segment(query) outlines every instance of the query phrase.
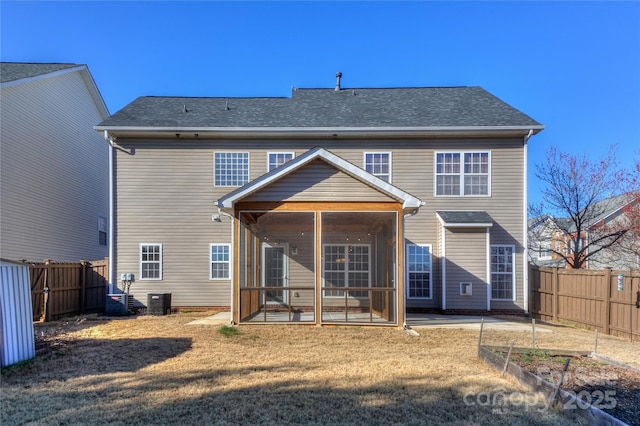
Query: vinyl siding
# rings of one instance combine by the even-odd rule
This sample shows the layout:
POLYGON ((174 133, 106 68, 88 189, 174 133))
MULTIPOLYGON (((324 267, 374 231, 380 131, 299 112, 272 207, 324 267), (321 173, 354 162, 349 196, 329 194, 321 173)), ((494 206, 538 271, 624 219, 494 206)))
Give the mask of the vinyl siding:
POLYGON ((486 232, 485 228, 461 229, 445 229, 446 257, 446 309, 463 309, 486 310, 487 285, 487 255, 486 232), (472 296, 460 296, 460 282, 469 282, 473 285, 472 296))
POLYGON ((44 78, 1 88, 2 105, 0 118, 2 131, 0 163, 0 257, 13 260, 22 259, 41 261, 46 258, 59 261, 98 260, 108 256, 108 247, 99 245, 97 222, 99 216, 109 218, 108 173, 108 146, 102 136, 93 130, 93 126, 106 118, 107 112, 92 99, 82 72, 72 72, 52 77, 44 78))
POLYGON ((243 199, 243 201, 306 201, 329 200, 340 202, 379 201, 384 202, 395 201, 343 172, 338 170, 321 160, 314 160, 300 170, 297 170, 273 183, 262 190, 243 199))
MULTIPOLYGON (((250 179, 254 179, 267 172, 267 151, 294 151, 297 156, 316 146, 321 146, 357 166, 363 168, 363 151, 383 151, 392 153, 392 181, 394 185, 426 202, 417 215, 405 218, 405 237, 407 242, 418 244, 432 244, 433 284, 434 296, 432 300, 408 301, 407 307, 441 307, 441 247, 438 240, 440 225, 436 215, 436 210, 485 210, 494 220, 491 235, 491 244, 512 244, 516 246, 517 302, 493 302, 492 307, 504 309, 522 307, 523 157, 523 143, 521 139, 501 140, 494 139, 456 140, 449 139, 417 140, 351 140, 347 141, 291 140, 233 140, 119 141, 125 150, 133 149, 131 155, 117 150, 117 176, 118 252, 117 273, 128 272, 138 273, 138 247, 141 242, 164 243, 164 276, 162 282, 135 282, 131 291, 146 303, 146 291, 173 291, 172 304, 183 306, 229 306, 229 281, 208 281, 208 247, 210 243, 231 243, 230 221, 223 216, 223 223, 211 222, 211 214, 217 212, 212 203, 236 187, 213 187, 213 151, 250 152, 250 179), (491 151, 491 197, 434 197, 434 151, 474 150, 491 151)), ((317 161, 266 187, 263 192, 250 195, 246 200, 258 201, 280 197, 289 200, 310 200, 326 197, 340 201, 381 200, 381 194, 339 172, 328 170, 324 163, 317 161)), ((486 298, 480 297, 481 310, 486 307, 486 298)), ((447 252, 453 248, 447 240, 447 252)), ((486 276, 486 262, 481 273, 486 276)), ((474 301, 477 293, 474 286, 474 301)))

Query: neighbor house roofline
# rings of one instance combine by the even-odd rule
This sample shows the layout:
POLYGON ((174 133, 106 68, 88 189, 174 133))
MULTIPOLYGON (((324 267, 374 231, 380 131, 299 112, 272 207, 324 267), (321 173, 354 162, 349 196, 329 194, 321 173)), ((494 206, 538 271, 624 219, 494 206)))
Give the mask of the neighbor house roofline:
MULTIPOLYGON (((79 72, 81 74, 89 92, 99 110, 103 120, 110 116, 107 106, 87 66, 83 64, 76 65, 74 64, 60 64, 61 67, 68 65, 68 67, 59 69, 54 71, 47 72, 7 81, 0 83, 0 87, 2 89, 14 86, 59 76, 75 72, 79 72)), ((25 62, 25 67, 30 65, 36 67, 41 64, 26 64, 25 62)), ((15 65, 19 65, 23 63, 15 63, 15 65)))

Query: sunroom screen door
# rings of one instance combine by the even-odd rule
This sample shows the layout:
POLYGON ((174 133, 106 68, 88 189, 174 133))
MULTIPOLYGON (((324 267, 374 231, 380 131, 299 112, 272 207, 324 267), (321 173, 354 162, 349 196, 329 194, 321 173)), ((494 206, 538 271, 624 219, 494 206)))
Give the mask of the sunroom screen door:
MULTIPOLYGON (((288 266, 287 245, 271 245, 267 243, 263 243, 262 248, 262 287, 289 287, 288 272, 288 266)), ((266 298, 266 303, 271 304, 288 304, 288 292, 281 290, 269 290, 265 292, 266 298)))

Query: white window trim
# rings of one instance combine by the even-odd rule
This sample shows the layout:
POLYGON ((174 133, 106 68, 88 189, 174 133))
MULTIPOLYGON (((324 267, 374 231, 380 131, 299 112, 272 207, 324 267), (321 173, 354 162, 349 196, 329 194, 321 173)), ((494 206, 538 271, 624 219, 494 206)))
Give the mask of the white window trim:
POLYGON ((449 198, 463 197, 480 198, 484 198, 491 197, 492 189, 491 185, 492 179, 492 152, 489 150, 474 150, 452 151, 449 150, 445 151, 434 151, 433 164, 434 182, 433 193, 434 197, 449 198), (484 153, 488 154, 488 171, 487 194, 476 194, 464 195, 464 155, 468 153, 484 153), (438 154, 460 154, 460 194, 456 195, 437 195, 437 158, 438 154))
MULTIPOLYGON (((494 298, 492 290, 493 288, 492 275, 493 277, 493 272, 490 268, 490 274, 489 280, 491 284, 490 288, 491 300, 494 301, 516 301, 516 254, 515 245, 503 244, 492 244, 490 247, 490 256, 491 254, 491 249, 495 247, 508 247, 512 249, 512 273, 511 271, 512 279, 512 298, 494 298)), ((491 266, 491 259, 489 259, 489 263, 491 266)), ((504 272, 500 274, 505 274, 504 272)))
MULTIPOLYGON (((140 243, 139 248, 139 274, 140 280, 149 281, 159 281, 163 279, 163 245, 160 243, 140 243), (144 278, 142 273, 143 269, 142 250, 143 246, 159 246, 159 278, 144 278)), ((144 263, 156 263, 154 262, 148 262, 148 261, 144 263)))
POLYGON ((273 154, 289 154, 293 157, 288 161, 295 159, 295 152, 291 151, 268 151, 266 157, 266 169, 268 173, 269 171, 274 170, 270 168, 271 164, 270 163, 270 155, 273 154))
MULTIPOLYGON (((231 244, 225 243, 209 243, 209 279, 212 281, 229 281, 233 275, 232 264, 233 266, 232 257, 232 253, 231 244), (211 257, 212 253, 212 248, 215 246, 219 247, 222 246, 227 246, 229 258, 228 262, 228 266, 229 276, 225 278, 221 278, 213 277, 212 271, 212 267, 213 261, 211 257)), ((217 261, 216 263, 224 263, 226 262, 221 262, 217 261)))
MULTIPOLYGON (((366 172, 367 170, 367 163, 366 159, 367 155, 374 154, 384 154, 388 155, 389 161, 389 173, 388 171, 389 178, 388 183, 392 185, 392 152, 390 151, 367 151, 363 153, 363 168, 366 172)), ((380 177, 380 175, 372 173, 373 172, 367 172, 383 180, 385 180, 380 177)))
MULTIPOLYGON (((363 243, 356 244, 344 243, 346 244, 338 243, 334 244, 326 243, 322 245, 323 258, 324 259, 325 248, 328 246, 334 247, 335 246, 343 246, 347 247, 346 258, 348 261, 348 246, 368 247, 368 253, 369 257, 368 262, 368 288, 371 289, 372 288, 371 283, 372 279, 371 270, 371 244, 361 244, 363 243)), ((347 299, 359 299, 359 297, 353 297, 348 295, 349 292, 348 287, 348 280, 346 280, 347 284, 347 290, 332 290, 326 289, 322 291, 322 297, 329 299, 344 299, 344 295, 340 296, 330 296, 325 293, 328 291, 343 291, 347 292, 347 299)), ((324 268, 325 264, 323 260, 322 265, 322 287, 326 287, 325 282, 325 270, 324 268)), ((345 267, 344 273, 347 278, 350 271, 349 271, 348 267, 345 267)), ((357 290, 350 290, 353 291, 359 291, 357 290)), ((335 272, 334 270, 329 272, 335 272)))
POLYGON ((246 151, 234 151, 231 150, 227 151, 214 151, 213 156, 213 183, 214 187, 233 188, 237 188, 242 186, 246 184, 251 181, 251 159, 250 152, 246 151), (220 185, 216 183, 216 154, 247 154, 247 180, 244 184, 238 185, 220 185))
POLYGON ((416 300, 433 300, 433 261, 432 244, 425 244, 405 243, 406 268, 406 272, 405 283, 407 295, 407 299, 416 300), (425 247, 429 247, 429 263, 430 267, 429 274, 429 291, 430 297, 414 297, 410 296, 409 279, 409 262, 408 247, 410 246, 425 247))

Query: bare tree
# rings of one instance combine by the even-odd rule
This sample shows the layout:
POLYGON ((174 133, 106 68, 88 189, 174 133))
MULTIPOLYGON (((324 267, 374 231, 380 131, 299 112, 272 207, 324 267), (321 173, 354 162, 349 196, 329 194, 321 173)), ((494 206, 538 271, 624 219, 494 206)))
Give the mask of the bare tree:
MULTIPOLYGON (((599 160, 590 160, 584 155, 578 155, 562 152, 553 146, 548 152, 545 163, 536 165, 536 177, 546 184, 542 192, 542 203, 536 206, 530 206, 530 215, 534 217, 553 217, 554 234, 564 240, 562 244, 552 244, 549 248, 554 258, 563 260, 569 268, 579 269, 584 267, 588 261, 603 251, 620 244, 629 230, 628 225, 621 221, 599 225, 610 207, 607 200, 625 193, 629 183, 628 174, 623 172, 619 167, 615 157, 615 147, 611 147, 605 157, 599 160)), ((548 226, 543 232, 549 232, 548 226)), ((535 235, 531 239, 535 241, 535 235)))
POLYGON ((624 203, 619 211, 615 212, 608 220, 601 223, 596 224, 596 227, 601 226, 610 232, 620 228, 627 230, 625 234, 615 246, 603 250, 603 262, 609 265, 615 265, 620 269, 640 269, 640 159, 638 159, 635 164, 631 172, 625 178, 628 187, 628 191, 625 195, 624 203))

